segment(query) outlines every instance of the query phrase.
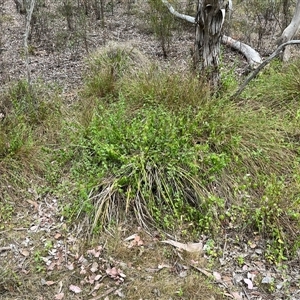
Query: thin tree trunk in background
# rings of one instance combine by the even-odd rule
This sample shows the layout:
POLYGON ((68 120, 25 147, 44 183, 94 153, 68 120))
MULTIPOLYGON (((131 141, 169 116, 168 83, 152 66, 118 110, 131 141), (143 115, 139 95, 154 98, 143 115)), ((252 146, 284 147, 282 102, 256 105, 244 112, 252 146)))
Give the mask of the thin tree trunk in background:
POLYGON ((25 33, 24 42, 25 60, 26 69, 27 75, 27 80, 30 92, 31 94, 31 79, 29 61, 29 56, 28 41, 31 25, 30 27, 32 15, 34 8, 35 4, 35 0, 31 0, 30 3, 29 9, 27 10, 26 17, 25 33))
MULTIPOLYGON (((290 23, 285 29, 280 37, 277 42, 277 45, 280 45, 285 43, 291 40, 295 35, 299 29, 300 25, 300 0, 297 1, 297 2, 295 11, 292 19, 290 23)), ((290 51, 287 49, 286 48, 283 52, 282 60, 284 61, 288 61, 290 57, 290 51)))
MULTIPOLYGON (((100 4, 101 16, 101 24, 104 29, 105 23, 104 10, 105 0, 100 0, 100 4)), ((112 11, 113 11, 113 7, 114 3, 113 5, 113 0, 111 2, 112 7, 112 11)))
POLYGON ((26 9, 24 3, 24 1, 22 0, 14 0, 15 4, 16 4, 16 8, 18 12, 18 13, 23 14, 27 13, 26 12, 26 9))
POLYGON ((94 8, 96 19, 96 20, 100 20, 101 16, 101 9, 98 2, 100 0, 94 0, 94 8))
POLYGON ((289 18, 290 0, 283 0, 282 6, 283 8, 283 17, 284 15, 283 22, 283 28, 286 28, 288 26, 289 18))
POLYGON ((225 8, 223 0, 198 0, 198 9, 196 18, 195 45, 194 58, 195 66, 199 72, 201 74, 205 73, 211 86, 216 88, 220 85, 219 62, 221 36, 221 32, 225 17, 225 8))

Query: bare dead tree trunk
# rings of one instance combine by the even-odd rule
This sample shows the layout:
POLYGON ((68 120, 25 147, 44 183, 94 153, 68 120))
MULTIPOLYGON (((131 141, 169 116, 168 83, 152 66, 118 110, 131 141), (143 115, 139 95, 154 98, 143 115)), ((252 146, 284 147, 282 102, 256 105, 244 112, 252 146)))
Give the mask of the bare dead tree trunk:
MULTIPOLYGON (((285 29, 280 37, 277 42, 277 45, 280 45, 285 43, 291 40, 295 35, 299 29, 300 25, 300 0, 297 0, 296 8, 294 14, 294 15, 290 23, 285 29)), ((286 48, 283 52, 282 60, 284 61, 288 61, 290 57, 290 54, 288 50, 286 48)))
POLYGON ((223 0, 198 0, 198 10, 196 18, 195 43, 195 63, 196 67, 201 73, 205 72, 205 74, 208 78, 209 83, 216 89, 220 83, 219 64, 219 60, 221 37, 221 32, 225 17, 225 6, 223 0))

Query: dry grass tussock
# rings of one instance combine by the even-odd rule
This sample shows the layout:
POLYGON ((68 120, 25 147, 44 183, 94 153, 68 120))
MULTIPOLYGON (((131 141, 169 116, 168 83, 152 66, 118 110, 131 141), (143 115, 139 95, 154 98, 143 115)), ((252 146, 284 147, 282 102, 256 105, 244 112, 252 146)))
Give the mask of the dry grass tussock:
POLYGON ((151 64, 149 59, 142 52, 137 49, 134 42, 129 41, 125 42, 120 42, 110 41, 103 47, 94 52, 88 59, 89 65, 93 68, 101 68, 105 67, 110 66, 112 72, 117 72, 114 74, 117 78, 126 74, 130 76, 138 74, 144 70, 146 70, 151 64))

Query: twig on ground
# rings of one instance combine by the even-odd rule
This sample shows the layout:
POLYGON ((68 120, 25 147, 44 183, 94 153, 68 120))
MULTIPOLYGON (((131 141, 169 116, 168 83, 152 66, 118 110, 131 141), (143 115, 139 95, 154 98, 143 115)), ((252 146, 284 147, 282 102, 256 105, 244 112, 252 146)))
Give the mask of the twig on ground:
POLYGON ((246 296, 247 299, 250 300, 250 298, 245 288, 245 287, 242 286, 243 291, 246 296))
POLYGON ((117 290, 119 288, 114 287, 109 289, 108 290, 100 295, 89 299, 90 300, 98 300, 102 298, 107 296, 117 290))
POLYGON ((7 246, 9 247, 0 247, 0 252, 2 252, 6 251, 11 250, 11 247, 7 246))

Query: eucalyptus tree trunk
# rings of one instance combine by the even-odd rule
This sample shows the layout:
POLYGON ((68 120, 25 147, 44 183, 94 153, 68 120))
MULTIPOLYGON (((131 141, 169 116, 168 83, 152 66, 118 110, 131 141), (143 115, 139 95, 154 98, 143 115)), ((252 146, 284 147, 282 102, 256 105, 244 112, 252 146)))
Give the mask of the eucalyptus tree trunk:
POLYGON ((222 0, 198 0, 198 6, 196 20, 195 18, 196 24, 194 58, 195 66, 202 74, 205 73, 211 85, 216 88, 220 83, 219 64, 219 60, 221 37, 222 37, 221 32, 224 21, 226 1, 222 0))

